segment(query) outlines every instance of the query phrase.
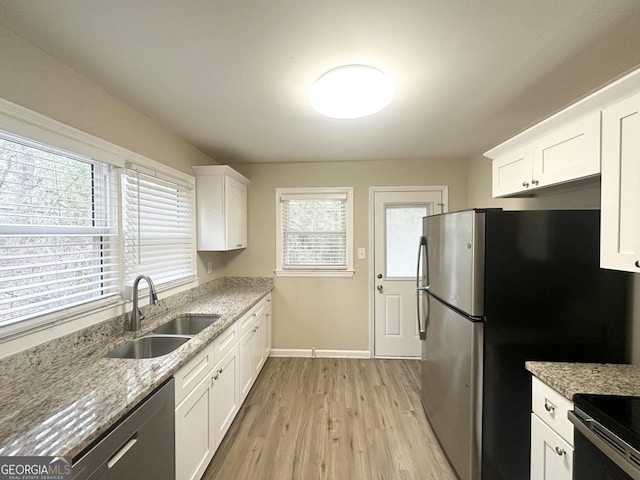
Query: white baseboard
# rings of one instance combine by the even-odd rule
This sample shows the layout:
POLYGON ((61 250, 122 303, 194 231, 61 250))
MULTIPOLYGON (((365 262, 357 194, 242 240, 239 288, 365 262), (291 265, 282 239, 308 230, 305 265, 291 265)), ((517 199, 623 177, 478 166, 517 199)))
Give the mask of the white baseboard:
POLYGON ((367 359, 371 358, 370 351, 364 350, 359 351, 355 350, 327 350, 315 349, 315 352, 311 349, 272 349, 270 355, 272 357, 313 357, 314 352, 316 358, 356 358, 367 359))

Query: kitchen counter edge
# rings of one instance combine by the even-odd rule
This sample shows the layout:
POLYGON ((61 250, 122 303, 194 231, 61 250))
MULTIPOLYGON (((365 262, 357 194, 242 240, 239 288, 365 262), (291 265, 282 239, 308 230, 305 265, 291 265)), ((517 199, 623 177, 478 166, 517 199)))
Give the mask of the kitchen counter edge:
POLYGON ((640 396, 640 365, 623 364, 578 363, 559 362, 526 361, 525 368, 542 381, 572 401, 575 393, 583 393, 640 396))

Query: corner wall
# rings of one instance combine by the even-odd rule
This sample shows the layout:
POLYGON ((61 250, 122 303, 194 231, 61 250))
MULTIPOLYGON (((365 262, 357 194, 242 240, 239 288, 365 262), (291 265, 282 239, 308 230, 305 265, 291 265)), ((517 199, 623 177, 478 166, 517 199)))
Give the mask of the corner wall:
POLYGON ((350 186, 354 188, 354 249, 364 246, 367 250, 367 260, 360 260, 354 255, 354 278, 323 278, 279 277, 275 279, 275 289, 273 293, 273 345, 274 349, 337 350, 344 354, 369 351, 369 306, 370 284, 369 258, 371 254, 369 242, 369 186, 410 186, 449 185, 449 210, 463 209, 467 203, 467 165, 465 160, 415 160, 417 161, 271 164, 239 164, 233 166, 251 180, 248 196, 248 214, 249 218, 248 247, 244 252, 225 254, 225 274, 230 276, 243 275, 274 276, 276 209, 275 187, 311 187, 350 186))

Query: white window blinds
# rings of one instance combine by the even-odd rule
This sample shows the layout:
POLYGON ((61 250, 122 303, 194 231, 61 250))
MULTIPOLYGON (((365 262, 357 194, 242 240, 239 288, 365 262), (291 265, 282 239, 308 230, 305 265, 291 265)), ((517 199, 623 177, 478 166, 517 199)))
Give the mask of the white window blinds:
POLYGON ((0 326, 6 325, 55 311, 72 307, 119 294, 118 267, 117 202, 114 172, 109 165, 5 134, 0 137, 0 284, 0 326))
POLYGON ((126 170, 122 176, 123 201, 124 205, 123 218, 123 230, 125 254, 125 283, 130 286, 138 275, 143 274, 149 275, 156 285, 190 281, 195 278, 194 248, 192 235, 193 227, 192 187, 171 179, 150 175, 134 170, 126 170))
POLYGON ((281 211, 282 269, 347 269, 347 193, 291 193, 280 195, 281 211))

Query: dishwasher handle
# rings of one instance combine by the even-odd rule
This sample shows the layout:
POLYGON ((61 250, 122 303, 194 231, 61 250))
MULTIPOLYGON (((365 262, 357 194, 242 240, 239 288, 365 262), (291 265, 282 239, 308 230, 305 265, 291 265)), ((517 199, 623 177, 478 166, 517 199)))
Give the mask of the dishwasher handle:
POLYGON ((113 468, 123 456, 127 454, 130 449, 138 442, 137 435, 137 431, 135 435, 126 442, 118 452, 117 452, 108 460, 107 465, 108 469, 113 468))

